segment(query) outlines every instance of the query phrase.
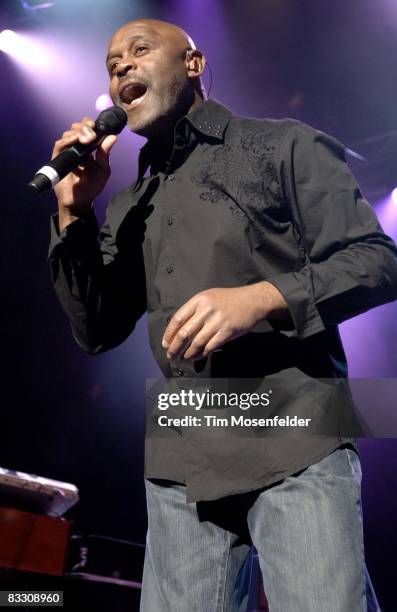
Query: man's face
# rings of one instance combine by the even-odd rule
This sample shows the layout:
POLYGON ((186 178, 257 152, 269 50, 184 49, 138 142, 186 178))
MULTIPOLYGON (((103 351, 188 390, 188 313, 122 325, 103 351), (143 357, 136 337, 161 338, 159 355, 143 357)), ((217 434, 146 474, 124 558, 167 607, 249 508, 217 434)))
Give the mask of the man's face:
POLYGON ((170 118, 178 115, 178 109, 184 106, 184 99, 191 97, 192 93, 187 75, 186 54, 188 43, 176 29, 135 21, 127 24, 117 31, 110 42, 107 60, 107 66, 110 77, 110 94, 114 103, 120 106, 127 112, 129 129, 134 132, 147 137, 155 135, 170 118))

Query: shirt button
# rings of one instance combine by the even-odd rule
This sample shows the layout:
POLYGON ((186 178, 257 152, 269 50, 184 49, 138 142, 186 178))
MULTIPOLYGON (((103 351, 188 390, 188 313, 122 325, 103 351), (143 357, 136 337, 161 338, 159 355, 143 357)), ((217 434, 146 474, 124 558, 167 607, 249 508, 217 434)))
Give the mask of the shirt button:
POLYGON ((172 273, 173 269, 174 271, 174 266, 171 264, 167 266, 166 270, 168 273, 172 273))
POLYGON ((168 225, 172 225, 173 224, 173 220, 172 216, 169 216, 167 219, 167 223, 168 225))
POLYGON ((181 377, 184 376, 184 370, 181 368, 177 368, 176 370, 176 374, 181 377))
POLYGON ((174 180, 175 176, 174 174, 170 174, 166 176, 167 180, 172 181, 174 180))

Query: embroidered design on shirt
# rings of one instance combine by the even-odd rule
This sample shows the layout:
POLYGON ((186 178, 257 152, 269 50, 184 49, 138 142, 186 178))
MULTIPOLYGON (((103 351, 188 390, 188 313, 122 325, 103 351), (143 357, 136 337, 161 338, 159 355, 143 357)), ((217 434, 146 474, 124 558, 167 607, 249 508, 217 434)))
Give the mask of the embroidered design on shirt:
POLYGON ((268 126, 264 125, 264 129, 259 131, 257 122, 244 129, 242 134, 235 144, 226 144, 217 146, 207 145, 213 149, 211 158, 207 162, 202 162, 190 179, 202 190, 199 196, 201 200, 216 204, 222 200, 229 202, 229 208, 236 219, 253 218, 262 224, 266 222, 265 216, 273 228, 285 220, 282 206, 283 198, 275 160, 280 141, 291 124, 288 120, 268 126), (262 215, 265 210, 268 214, 262 215))

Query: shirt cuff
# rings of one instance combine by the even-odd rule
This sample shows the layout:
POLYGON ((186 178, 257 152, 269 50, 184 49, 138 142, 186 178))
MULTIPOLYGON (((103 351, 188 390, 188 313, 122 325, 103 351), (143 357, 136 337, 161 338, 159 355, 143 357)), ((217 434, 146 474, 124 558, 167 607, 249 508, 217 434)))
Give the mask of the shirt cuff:
POLYGON ((99 232, 99 228, 95 213, 92 208, 89 213, 77 219, 68 225, 60 233, 59 228, 59 222, 58 213, 54 214, 50 217, 50 242, 47 259, 48 260, 55 255, 57 250, 66 243, 79 243, 87 241, 87 235, 97 238, 99 232))
POLYGON ((299 282, 299 273, 293 272, 289 273, 281 273, 265 279, 266 281, 274 285, 280 291, 287 303, 289 311, 299 338, 302 339, 323 331, 326 329, 322 319, 312 297, 302 282, 299 282))

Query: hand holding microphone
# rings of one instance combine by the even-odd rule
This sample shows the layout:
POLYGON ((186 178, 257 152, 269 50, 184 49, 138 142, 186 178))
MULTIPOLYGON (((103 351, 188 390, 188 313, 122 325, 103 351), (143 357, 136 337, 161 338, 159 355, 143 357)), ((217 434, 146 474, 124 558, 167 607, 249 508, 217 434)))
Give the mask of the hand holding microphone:
POLYGON ((119 107, 113 107, 100 113, 96 121, 89 117, 85 117, 81 122, 73 123, 70 129, 64 133, 60 139, 56 141, 53 151, 51 161, 40 169, 29 184, 30 189, 38 193, 54 188, 58 200, 59 210, 59 222, 60 230, 78 217, 89 212, 93 201, 104 188, 110 175, 109 156, 110 151, 117 140, 117 135, 126 125, 127 118, 126 113, 119 107))

